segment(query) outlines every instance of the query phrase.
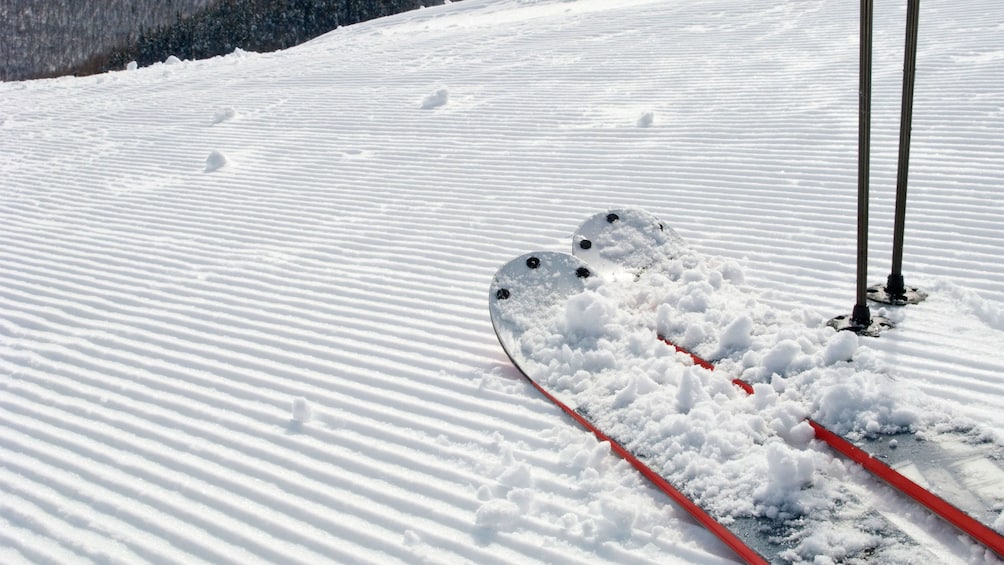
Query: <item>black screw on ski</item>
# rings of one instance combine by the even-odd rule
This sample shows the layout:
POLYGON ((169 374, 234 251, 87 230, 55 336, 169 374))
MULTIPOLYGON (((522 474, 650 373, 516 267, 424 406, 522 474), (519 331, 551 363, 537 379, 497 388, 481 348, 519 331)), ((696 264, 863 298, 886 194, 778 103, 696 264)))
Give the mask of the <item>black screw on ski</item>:
POLYGON ((618 221, 620 219, 618 215, 614 213, 611 213, 606 216, 607 223, 614 223, 618 221))
POLYGON ((526 261, 527 267, 531 269, 537 269, 540 265, 540 259, 537 257, 529 257, 526 261))
POLYGON ((496 298, 500 300, 505 300, 510 298, 511 294, 509 290, 505 288, 500 288, 496 293, 496 298))
POLYGON ((576 274, 578 278, 588 278, 591 274, 588 268, 584 267, 580 267, 576 269, 576 274))
POLYGON ((588 239, 584 239, 579 242, 579 247, 584 250, 589 250, 592 246, 592 242, 588 239))

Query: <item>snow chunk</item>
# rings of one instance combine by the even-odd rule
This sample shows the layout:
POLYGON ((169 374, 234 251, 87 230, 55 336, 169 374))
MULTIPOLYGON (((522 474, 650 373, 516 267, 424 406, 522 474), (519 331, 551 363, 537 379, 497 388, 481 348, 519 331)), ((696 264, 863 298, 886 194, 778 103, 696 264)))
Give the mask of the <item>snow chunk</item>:
POLYGON ((646 112, 641 115, 637 121, 637 127, 642 128, 648 128, 652 126, 654 122, 654 112, 646 112))
POLYGON ((814 529, 799 545, 799 552, 803 555, 814 555, 818 556, 814 563, 825 564, 840 563, 844 558, 858 554, 870 548, 881 546, 881 538, 877 535, 863 532, 855 528, 833 522, 829 527, 814 529))
POLYGON ((616 307, 596 293, 587 292, 575 296, 568 300, 565 313, 566 326, 570 335, 582 338, 599 337, 605 333, 605 327, 616 313, 616 307))
POLYGON ((676 393, 676 406, 680 413, 687 414, 701 401, 709 398, 698 375, 692 369, 683 374, 682 378, 676 393))
POLYGON ((815 432, 811 425, 805 420, 803 420, 790 429, 786 435, 786 437, 794 446, 806 446, 810 440, 814 438, 815 432))
POLYGON ((493 499, 493 494, 491 488, 486 485, 482 485, 477 489, 476 496, 478 500, 483 502, 493 499))
POLYGON ((754 327, 753 321, 747 316, 741 316, 730 323, 722 332, 719 342, 719 349, 715 356, 722 357, 726 356, 729 352, 736 351, 746 350, 750 348, 752 344, 752 339, 751 335, 754 327))
POLYGON ((475 517, 475 523, 477 527, 494 529, 502 531, 512 530, 517 522, 520 515, 520 509, 518 505, 508 500, 500 499, 495 499, 482 504, 476 512, 475 517))
POLYGON ((714 290, 709 283, 703 281, 689 284, 687 288, 688 292, 680 298, 677 307, 680 311, 697 313, 706 312, 709 308, 712 301, 710 292, 714 290))
POLYGON ((182 61, 177 57, 173 55, 170 55, 164 62, 165 65, 173 65, 180 64, 182 61))
POLYGON ((403 537, 403 541, 404 545, 409 547, 414 546, 419 544, 422 540, 421 536, 412 530, 409 529, 404 532, 403 537))
POLYGON ((218 124, 227 121, 231 120, 237 116, 237 112, 234 108, 230 107, 225 107, 227 108, 222 108, 216 111, 213 118, 213 125, 218 124))
POLYGON ((131 71, 135 71, 138 67, 138 63, 135 61, 130 61, 126 66, 126 70, 131 71))
POLYGON ((299 424, 303 424, 309 422, 312 415, 312 410, 306 399, 301 397, 297 397, 292 402, 292 422, 299 424))
POLYGON ((561 442, 567 444, 560 452, 559 459, 571 472, 581 477, 589 470, 600 470, 604 462, 611 455, 611 446, 609 442, 601 442, 594 436, 590 435, 586 436, 580 435, 566 435, 561 442))
POLYGON ((625 540, 630 537, 638 517, 637 507, 632 502, 615 497, 606 497, 591 507, 591 514, 602 516, 597 525, 601 536, 605 538, 625 540))
POLYGON ((207 157, 204 172, 208 173, 216 171, 227 165, 228 161, 227 157, 223 153, 213 150, 207 157))
POLYGON ((448 102, 449 94, 447 89, 443 88, 428 96, 424 99, 421 108, 424 109, 432 109, 443 106, 448 102))
POLYGON ((513 487, 529 487, 533 485, 532 472, 529 466, 524 463, 519 463, 504 470, 498 478, 499 482, 503 485, 513 487))
POLYGON ((833 380, 819 391, 816 419, 837 433, 848 433, 854 429, 869 434, 898 432, 911 427, 922 420, 921 407, 910 405, 910 390, 899 386, 888 377, 872 373, 851 371, 831 371, 827 376, 833 380))
POLYGON ((790 371, 799 368, 808 368, 806 367, 801 367, 802 346, 796 341, 790 339, 786 339, 781 341, 770 350, 762 359, 761 365, 766 375, 774 374, 785 375, 790 371))
POLYGON ((859 339, 857 335, 849 331, 842 331, 835 334, 826 345, 823 355, 823 362, 827 365, 831 365, 843 361, 848 361, 852 360, 854 352, 856 351, 859 343, 859 339))
POLYGON ((814 472, 813 455, 809 453, 796 451, 779 443, 772 443, 766 446, 768 468, 767 473, 767 482, 760 487, 755 494, 756 499, 771 504, 781 506, 787 501, 793 499, 796 492, 810 483, 814 472))

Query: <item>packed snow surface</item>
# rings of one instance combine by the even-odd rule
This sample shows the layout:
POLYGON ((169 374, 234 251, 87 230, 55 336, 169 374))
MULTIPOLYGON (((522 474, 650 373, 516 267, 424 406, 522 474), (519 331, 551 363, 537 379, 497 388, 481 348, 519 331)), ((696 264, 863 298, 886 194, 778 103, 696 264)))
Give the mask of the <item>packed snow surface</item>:
MULTIPOLYGON (((487 288, 498 266, 529 250, 568 251, 575 226, 595 212, 618 206, 644 207, 674 228, 699 260, 652 282, 657 291, 633 298, 638 325, 590 332, 664 331, 760 387, 750 398, 677 363, 670 349, 638 339, 633 355, 651 351, 650 373, 614 375, 624 385, 600 401, 638 403, 656 385, 671 383, 675 404, 646 407, 636 431, 703 414, 713 421, 764 420, 786 439, 761 459, 774 482, 761 492, 724 480, 722 504, 783 504, 817 472, 837 473, 943 563, 996 562, 985 550, 845 462, 815 449, 800 420, 807 414, 842 432, 874 432, 943 417, 969 422, 1000 441, 1004 410, 1004 12, 998 0, 927 0, 921 9, 904 271, 908 282, 931 295, 917 307, 872 309, 898 325, 876 340, 824 329, 827 318, 849 313, 854 301, 857 117, 858 5, 852 2, 467 0, 348 27, 284 52, 177 61, 98 76, 0 83, 0 563, 260 563, 371 562, 727 563, 735 556, 522 380, 496 341, 488 315, 487 288)), ((889 272, 906 2, 876 3, 869 279, 882 283, 889 272)), ((751 434, 730 437, 731 424, 714 430, 716 449, 736 447, 726 466, 739 469, 751 434)), ((820 564, 841 557, 833 538, 816 540, 820 564)), ((614 303, 588 294, 580 313, 614 303)))

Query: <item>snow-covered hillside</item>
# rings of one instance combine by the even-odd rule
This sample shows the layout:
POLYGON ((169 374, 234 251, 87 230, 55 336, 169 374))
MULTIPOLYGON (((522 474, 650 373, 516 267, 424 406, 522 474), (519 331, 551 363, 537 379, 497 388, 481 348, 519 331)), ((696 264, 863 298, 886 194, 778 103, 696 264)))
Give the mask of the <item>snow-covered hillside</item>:
MULTIPOLYGON (((734 555, 518 377, 491 330, 488 286, 498 266, 529 250, 569 251, 571 233, 586 216, 614 206, 641 206, 668 222, 697 252, 737 264, 747 288, 793 332, 811 332, 854 305, 857 118, 858 8, 857 2, 708 0, 469 0, 347 27, 285 52, 179 62, 92 77, 0 83, 0 563, 391 563, 726 563, 734 555)), ((854 354, 870 370, 990 429, 1004 430, 1004 13, 999 0, 926 0, 921 15, 905 261, 906 281, 931 293, 921 306, 872 310, 894 319, 899 327, 877 339, 859 338, 854 354)), ((883 283, 889 270, 906 2, 878 1, 875 24, 870 280, 883 283)), ((907 526, 943 563, 996 561, 985 550, 880 485, 859 480, 879 505, 914 518, 907 526)), ((781 362, 768 368, 794 378, 799 367, 781 362)), ((825 406, 808 406, 813 416, 828 417, 825 406)))

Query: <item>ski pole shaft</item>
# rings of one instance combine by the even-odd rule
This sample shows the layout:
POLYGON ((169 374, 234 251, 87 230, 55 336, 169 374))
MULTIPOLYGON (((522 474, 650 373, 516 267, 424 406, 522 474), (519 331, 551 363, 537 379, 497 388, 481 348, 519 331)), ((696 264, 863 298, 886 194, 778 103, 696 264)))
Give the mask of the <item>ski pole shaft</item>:
POLYGON ((868 225, 869 205, 871 93, 872 57, 872 34, 873 4, 872 0, 861 0, 859 66, 859 135, 858 158, 858 214, 857 243, 857 283, 856 302, 852 315, 852 321, 857 324, 867 326, 870 322, 870 313, 867 302, 868 225))
POLYGON ((919 15, 919 0, 908 0, 907 23, 900 128, 895 211, 892 267, 888 285, 897 287, 887 289, 891 294, 902 294, 904 290, 902 272, 908 174, 912 123, 912 115, 914 91, 919 15))

